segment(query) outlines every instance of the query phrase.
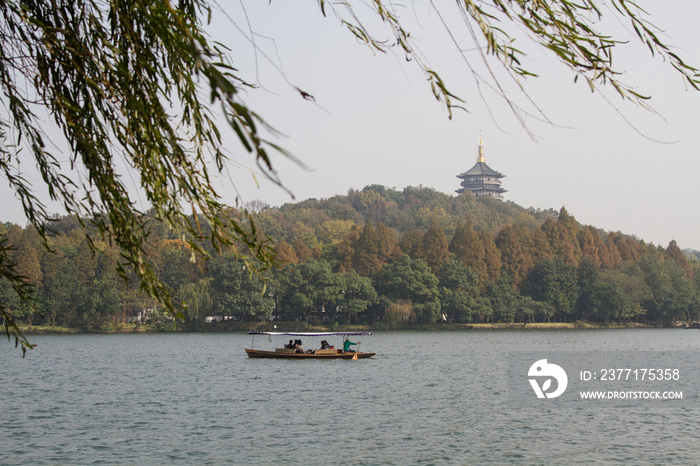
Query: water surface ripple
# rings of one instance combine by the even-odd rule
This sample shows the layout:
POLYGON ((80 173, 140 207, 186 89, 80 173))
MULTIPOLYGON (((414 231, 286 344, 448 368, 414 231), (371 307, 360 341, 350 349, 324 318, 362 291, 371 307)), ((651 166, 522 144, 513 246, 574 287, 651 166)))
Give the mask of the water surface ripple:
MULTIPOLYGON (((671 329, 421 332, 378 332, 363 339, 363 349, 380 353, 374 359, 354 361, 247 360, 244 350, 252 340, 245 334, 42 335, 30 338, 39 346, 24 359, 6 343, 0 352, 3 388, 0 394, 0 463, 8 465, 157 465, 164 464, 205 465, 356 464, 360 465, 517 464, 551 465, 570 464, 634 464, 647 465, 698 464, 694 445, 700 426, 697 403, 663 405, 630 404, 629 408, 554 410, 545 405, 538 409, 508 405, 506 370, 509 351, 700 351, 700 332, 671 329)), ((268 349, 278 342, 256 337, 256 348, 268 349)), ((318 342, 308 338, 304 346, 314 347, 318 342)))

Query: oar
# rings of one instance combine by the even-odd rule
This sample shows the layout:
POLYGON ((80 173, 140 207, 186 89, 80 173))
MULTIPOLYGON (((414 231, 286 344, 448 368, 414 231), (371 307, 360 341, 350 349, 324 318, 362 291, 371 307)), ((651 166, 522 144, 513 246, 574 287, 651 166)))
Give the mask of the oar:
POLYGON ((361 343, 362 342, 358 342, 358 345, 357 352, 354 353, 356 354, 354 354, 352 359, 355 360, 359 359, 358 358, 358 355, 361 343))

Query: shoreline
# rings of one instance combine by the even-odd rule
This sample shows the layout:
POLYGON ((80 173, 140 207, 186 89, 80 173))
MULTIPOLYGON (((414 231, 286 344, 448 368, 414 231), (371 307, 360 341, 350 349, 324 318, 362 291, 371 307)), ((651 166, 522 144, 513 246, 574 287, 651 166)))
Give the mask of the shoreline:
POLYGON ((354 331, 390 331, 394 330, 407 331, 452 331, 505 330, 550 330, 611 329, 648 328, 683 328, 678 326, 666 326, 656 323, 627 323, 623 322, 603 323, 593 323, 580 321, 568 323, 468 323, 412 324, 400 326, 368 325, 342 325, 334 326, 310 325, 300 322, 225 322, 205 325, 179 324, 175 327, 172 323, 151 325, 119 324, 106 326, 98 330, 86 330, 78 328, 58 326, 35 326, 21 325, 20 329, 25 335, 48 334, 153 333, 211 333, 256 331, 303 332, 332 332, 337 330, 354 331))

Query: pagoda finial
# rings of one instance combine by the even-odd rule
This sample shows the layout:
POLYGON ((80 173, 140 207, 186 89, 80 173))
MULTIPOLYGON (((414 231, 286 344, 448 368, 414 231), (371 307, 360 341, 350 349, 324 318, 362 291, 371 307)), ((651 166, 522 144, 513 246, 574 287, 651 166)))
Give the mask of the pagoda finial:
POLYGON ((478 154, 477 163, 480 162, 485 162, 484 153, 483 143, 481 135, 481 129, 480 132, 480 136, 479 141, 478 154))

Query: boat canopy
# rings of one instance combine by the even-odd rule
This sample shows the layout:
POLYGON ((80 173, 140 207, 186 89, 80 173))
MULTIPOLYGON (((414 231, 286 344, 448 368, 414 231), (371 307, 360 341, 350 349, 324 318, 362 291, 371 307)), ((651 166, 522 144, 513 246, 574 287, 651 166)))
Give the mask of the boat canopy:
POLYGON ((310 337, 319 336, 346 336, 369 335, 373 334, 370 332, 263 332, 249 331, 248 334, 259 335, 278 335, 301 336, 306 336, 310 337))

